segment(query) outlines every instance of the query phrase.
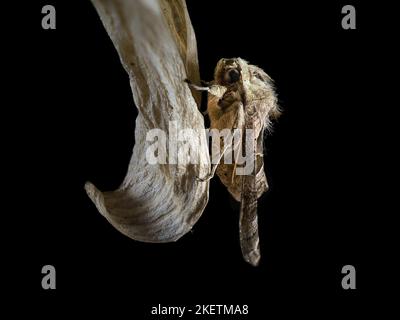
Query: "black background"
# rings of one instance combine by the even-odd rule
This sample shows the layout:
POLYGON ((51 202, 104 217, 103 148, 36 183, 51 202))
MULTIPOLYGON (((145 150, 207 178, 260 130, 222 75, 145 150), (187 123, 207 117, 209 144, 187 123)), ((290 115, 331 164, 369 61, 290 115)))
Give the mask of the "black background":
POLYGON ((190 1, 188 8, 197 37, 201 77, 210 81, 216 63, 220 57, 241 57, 261 67, 274 79, 284 113, 275 125, 273 134, 268 136, 265 161, 270 190, 259 202, 259 218, 262 258, 260 266, 254 269, 243 261, 239 247, 238 214, 231 207, 228 193, 216 177, 211 183, 209 204, 193 231, 174 244, 146 244, 134 241, 117 232, 97 211, 82 188, 88 179, 102 190, 116 190, 125 175, 134 142, 134 121, 136 114, 127 76, 119 62, 119 58, 90 1, 31 1, 19 9, 24 19, 8 36, 18 31, 18 37, 10 36, 7 52, 19 61, 8 81, 13 99, 12 116, 3 119, 4 124, 18 122, 9 133, 11 137, 13 182, 8 200, 12 205, 13 225, 6 224, 4 229, 16 229, 8 239, 16 245, 7 246, 10 270, 5 276, 18 291, 14 293, 18 301, 24 301, 17 310, 50 317, 59 314, 71 316, 101 314, 112 309, 130 319, 150 318, 151 306, 160 304, 186 306, 198 304, 249 304, 249 318, 260 319, 276 312, 282 317, 290 314, 323 317, 337 311, 338 315, 356 314, 373 306, 367 302, 375 293, 379 273, 373 271, 372 264, 379 258, 377 217, 383 209, 377 198, 376 182, 380 171, 373 170, 379 141, 374 133, 379 95, 375 91, 381 51, 378 45, 385 40, 377 27, 372 4, 352 2, 357 11, 357 30, 341 29, 341 9, 346 2, 228 1, 190 1), (57 290, 44 291, 41 287, 41 267, 47 264, 55 265, 57 272, 57 290), (57 11, 57 30, 41 29, 41 9, 44 4, 54 4, 57 11), (343 290, 341 268, 347 264, 354 265, 357 271, 357 290, 343 290))

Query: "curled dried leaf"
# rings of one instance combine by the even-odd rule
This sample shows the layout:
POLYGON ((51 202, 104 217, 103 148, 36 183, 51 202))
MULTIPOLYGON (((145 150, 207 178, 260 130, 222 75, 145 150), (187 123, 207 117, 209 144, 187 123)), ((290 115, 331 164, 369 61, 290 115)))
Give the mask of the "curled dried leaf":
POLYGON ((135 144, 126 177, 118 189, 114 191, 101 192, 89 181, 84 187, 101 214, 119 231, 131 238, 147 242, 164 242, 175 241, 189 231, 201 215, 208 201, 209 183, 199 183, 194 177, 208 173, 210 165, 205 135, 200 134, 191 141, 203 158, 198 164, 179 165, 163 164, 149 164, 146 158, 146 151, 150 144, 146 139, 146 133, 150 130, 156 128, 164 131, 169 139, 169 123, 175 120, 178 129, 204 129, 204 118, 198 110, 199 94, 191 91, 183 80, 187 78, 197 83, 199 79, 196 40, 184 0, 132 0, 92 0, 95 7, 119 55, 123 66, 128 74, 135 104, 138 109, 135 131, 135 144))

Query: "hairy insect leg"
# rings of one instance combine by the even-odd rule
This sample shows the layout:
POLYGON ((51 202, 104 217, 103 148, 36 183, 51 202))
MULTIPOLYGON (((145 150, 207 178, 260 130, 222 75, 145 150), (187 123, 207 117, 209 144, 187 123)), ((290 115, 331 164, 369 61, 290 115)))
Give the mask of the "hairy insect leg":
POLYGON ((214 177, 216 170, 219 164, 220 163, 216 164, 212 167, 211 173, 210 173, 203 178, 201 178, 197 176, 196 179, 197 181, 204 182, 208 181, 214 177))
POLYGON ((211 81, 200 80, 201 84, 205 87, 210 87, 211 86, 213 82, 211 81))
POLYGON ((203 182, 208 181, 214 177, 216 171, 218 166, 220 163, 222 158, 228 149, 230 145, 231 145, 233 141, 233 136, 232 138, 229 145, 228 143, 224 148, 223 152, 221 153, 217 163, 212 167, 211 173, 207 175, 203 178, 201 178, 197 176, 196 179, 197 180, 203 182))
POLYGON ((208 91, 210 90, 209 86, 199 86, 192 83, 189 79, 185 79, 184 81, 192 88, 198 91, 208 91))

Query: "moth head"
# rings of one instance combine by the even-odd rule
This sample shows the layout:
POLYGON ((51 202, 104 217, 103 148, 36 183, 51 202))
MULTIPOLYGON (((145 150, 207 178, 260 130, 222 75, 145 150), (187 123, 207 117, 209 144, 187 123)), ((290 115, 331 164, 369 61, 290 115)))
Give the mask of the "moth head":
POLYGON ((242 67, 240 62, 241 58, 223 58, 219 60, 215 69, 214 78, 217 84, 221 85, 225 85, 225 86, 233 84, 241 80, 242 74, 242 67))
POLYGON ((214 79, 217 85, 229 86, 239 81, 247 84, 247 87, 251 87, 254 94, 253 96, 257 99, 262 97, 262 99, 268 106, 268 119, 277 119, 281 113, 279 105, 278 105, 275 91, 274 82, 268 74, 260 68, 254 65, 250 64, 245 60, 240 58, 223 58, 218 61, 214 74, 214 79))

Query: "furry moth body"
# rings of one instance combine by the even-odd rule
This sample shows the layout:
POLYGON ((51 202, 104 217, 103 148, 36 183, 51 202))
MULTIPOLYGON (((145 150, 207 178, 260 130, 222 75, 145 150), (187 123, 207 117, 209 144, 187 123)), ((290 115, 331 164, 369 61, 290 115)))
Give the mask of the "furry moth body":
MULTIPOLYGON (((249 263, 255 266, 259 263, 260 257, 257 210, 257 199, 269 189, 263 165, 263 142, 264 130, 270 128, 270 119, 278 117, 280 113, 272 79, 261 69, 240 58, 221 59, 215 69, 214 78, 209 87, 193 87, 208 91, 208 99, 207 110, 211 123, 211 128, 220 130, 229 129, 240 129, 242 139, 240 139, 241 145, 232 145, 233 138, 231 144, 232 149, 241 151, 246 139, 250 140, 251 149, 245 151, 253 153, 249 160, 254 162, 252 173, 237 176, 236 171, 238 165, 237 160, 233 158, 233 163, 226 163, 222 161, 215 164, 209 176, 199 179, 203 181, 212 178, 215 172, 236 201, 240 202, 240 217, 239 224, 241 249, 244 259, 249 263)), ((221 141, 221 150, 227 150, 226 146, 221 141)))

